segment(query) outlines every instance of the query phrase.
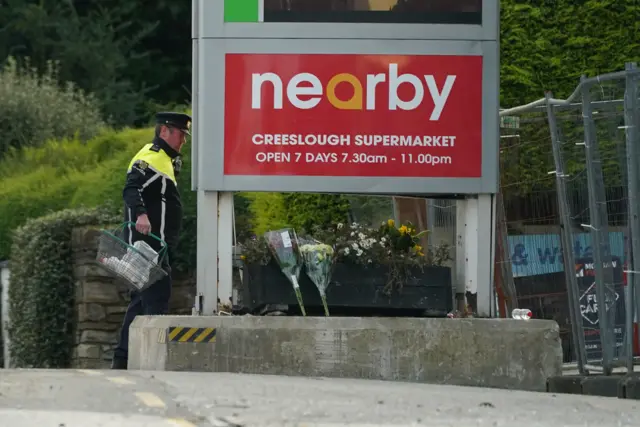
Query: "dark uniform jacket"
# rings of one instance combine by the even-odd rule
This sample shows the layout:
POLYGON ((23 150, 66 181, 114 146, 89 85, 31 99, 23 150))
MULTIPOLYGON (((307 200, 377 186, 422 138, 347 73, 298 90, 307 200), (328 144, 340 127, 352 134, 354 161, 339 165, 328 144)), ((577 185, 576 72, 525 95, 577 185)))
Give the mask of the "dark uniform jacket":
MULTIPOLYGON (((123 192, 124 204, 124 221, 135 223, 139 215, 147 213, 152 229, 152 233, 161 238, 169 247, 169 253, 175 250, 182 222, 182 205, 176 179, 181 167, 181 159, 179 153, 169 146, 163 139, 156 137, 151 144, 147 144, 133 157, 128 168, 126 182, 123 192)), ((136 231, 132 225, 125 228, 124 236, 128 244, 133 244, 136 240, 143 239, 155 249, 159 250, 161 246, 158 241, 148 236, 144 236, 136 231)))

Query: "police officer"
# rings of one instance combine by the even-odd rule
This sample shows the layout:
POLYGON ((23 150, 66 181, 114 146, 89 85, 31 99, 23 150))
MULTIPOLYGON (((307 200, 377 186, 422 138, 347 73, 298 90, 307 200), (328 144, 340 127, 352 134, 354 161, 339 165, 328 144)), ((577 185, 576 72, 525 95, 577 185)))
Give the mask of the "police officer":
POLYGON ((161 249, 160 242, 148 235, 152 232, 168 245, 168 256, 163 259, 162 267, 168 274, 141 292, 131 291, 131 301, 125 314, 119 341, 114 353, 112 369, 127 369, 129 328, 136 315, 160 315, 167 314, 171 292, 171 272, 169 259, 176 246, 181 226, 182 216, 182 207, 176 179, 181 167, 180 151, 190 133, 191 117, 185 114, 168 112, 163 112, 156 115, 155 137, 151 143, 146 145, 134 156, 129 165, 123 192, 125 221, 135 223, 135 227, 131 226, 126 227, 124 237, 128 244, 132 245, 136 240, 144 240, 157 251, 161 249))

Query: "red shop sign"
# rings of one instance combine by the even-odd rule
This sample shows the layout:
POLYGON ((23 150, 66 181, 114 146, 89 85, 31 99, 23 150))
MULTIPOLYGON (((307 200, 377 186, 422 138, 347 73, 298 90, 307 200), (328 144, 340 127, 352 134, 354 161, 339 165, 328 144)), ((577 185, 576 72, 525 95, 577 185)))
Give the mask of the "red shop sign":
POLYGON ((315 54, 226 54, 224 168, 225 175, 385 177, 481 177, 482 147, 482 56, 315 54))

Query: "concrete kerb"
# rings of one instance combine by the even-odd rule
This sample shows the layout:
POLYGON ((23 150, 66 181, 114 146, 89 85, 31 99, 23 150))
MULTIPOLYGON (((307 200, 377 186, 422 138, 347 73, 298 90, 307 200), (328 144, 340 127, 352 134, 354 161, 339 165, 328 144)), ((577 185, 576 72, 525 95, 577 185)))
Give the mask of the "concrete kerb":
POLYGON ((606 397, 617 397, 623 399, 629 399, 640 400, 640 374, 636 373, 616 373, 607 376, 599 374, 593 375, 567 375, 548 378, 547 391, 553 393, 588 395, 606 397))
POLYGON ((547 378, 562 375, 562 351, 558 324, 554 321, 542 320, 520 321, 506 319, 359 318, 326 317, 182 316, 138 316, 131 326, 129 346, 129 370, 200 371, 373 379, 545 391, 547 378))

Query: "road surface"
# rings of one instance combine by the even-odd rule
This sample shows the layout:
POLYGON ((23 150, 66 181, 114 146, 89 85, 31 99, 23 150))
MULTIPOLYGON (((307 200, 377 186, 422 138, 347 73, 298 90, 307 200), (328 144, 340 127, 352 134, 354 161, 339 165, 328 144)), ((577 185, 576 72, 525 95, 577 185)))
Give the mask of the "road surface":
POLYGON ((394 426, 463 427, 607 427, 640 426, 640 401, 593 397, 391 382, 338 379, 321 379, 210 373, 52 370, 0 370, 0 427, 203 427, 272 426, 394 426))

